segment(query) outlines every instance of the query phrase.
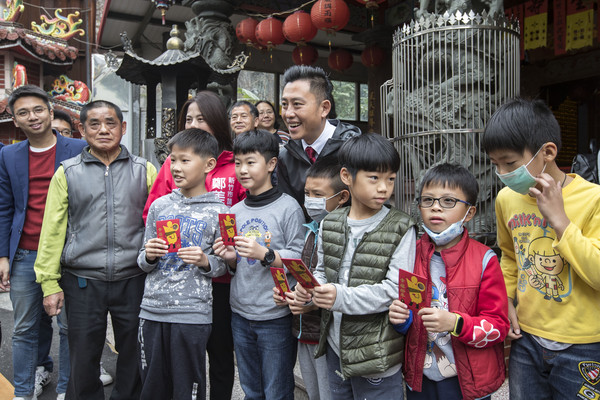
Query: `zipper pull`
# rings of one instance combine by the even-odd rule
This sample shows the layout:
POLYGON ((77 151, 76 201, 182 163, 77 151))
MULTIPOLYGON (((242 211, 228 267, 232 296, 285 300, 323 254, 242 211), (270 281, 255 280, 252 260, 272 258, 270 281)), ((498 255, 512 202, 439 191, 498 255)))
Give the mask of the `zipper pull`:
POLYGON ((109 166, 106 166, 106 168, 104 176, 108 176, 109 166))

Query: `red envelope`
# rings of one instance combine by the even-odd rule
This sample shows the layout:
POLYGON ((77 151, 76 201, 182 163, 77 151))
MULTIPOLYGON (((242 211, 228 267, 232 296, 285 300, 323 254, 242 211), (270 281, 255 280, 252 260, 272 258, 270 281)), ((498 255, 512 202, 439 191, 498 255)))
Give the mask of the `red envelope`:
POLYGON ((285 298, 285 293, 290 290, 286 275, 284 268, 272 267, 270 269, 275 285, 279 290, 281 296, 285 298))
POLYGON ((282 261, 292 275, 302 286, 307 289, 312 289, 317 286, 319 286, 318 282, 304 263, 301 259, 290 259, 282 258, 282 261))
POLYGON ((181 247, 180 220, 178 219, 171 219, 169 220, 160 220, 156 222, 157 232, 157 237, 162 239, 166 241, 168 245, 168 253, 177 252, 181 247))
POLYGON ((235 214, 224 213, 226 214, 218 214, 221 235, 224 245, 235 245, 234 238, 237 234, 235 214))
POLYGON ((427 280, 423 277, 404 270, 400 269, 399 274, 399 299, 404 303, 415 313, 421 309, 430 306, 428 305, 427 284, 427 280))

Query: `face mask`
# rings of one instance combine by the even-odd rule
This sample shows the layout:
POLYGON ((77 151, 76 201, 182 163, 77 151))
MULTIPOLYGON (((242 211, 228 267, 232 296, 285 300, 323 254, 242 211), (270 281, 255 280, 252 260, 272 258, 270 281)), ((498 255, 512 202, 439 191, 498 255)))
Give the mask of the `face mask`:
MULTIPOLYGON (((304 205, 307 212, 311 219, 318 223, 320 223, 329 212, 327 211, 326 206, 326 201, 340 194, 342 192, 339 192, 328 198, 320 197, 310 197, 305 195, 305 201, 304 205)), ((340 206, 338 205, 336 209, 340 206)))
MULTIPOLYGON (((528 170, 527 167, 535 158, 542 148, 540 148, 526 165, 522 165, 513 171, 505 174, 498 174, 497 169, 496 172, 497 175, 504 185, 508 186, 512 190, 523 195, 527 194, 530 188, 537 184, 535 179, 528 170)), ((543 173, 545 169, 546 165, 545 163, 542 172, 543 173)))
POLYGON ((464 217, 459 221, 451 225, 443 231, 439 233, 436 233, 427 228, 424 224, 422 225, 425 231, 434 243, 439 246, 443 246, 449 243, 457 237, 463 233, 464 229, 463 223, 471 207, 469 207, 464 217))

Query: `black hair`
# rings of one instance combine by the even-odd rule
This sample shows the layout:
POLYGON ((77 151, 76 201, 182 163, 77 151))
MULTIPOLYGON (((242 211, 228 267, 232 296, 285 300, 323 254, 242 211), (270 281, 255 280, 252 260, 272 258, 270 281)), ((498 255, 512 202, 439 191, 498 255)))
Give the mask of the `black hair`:
POLYGON ((115 104, 109 101, 103 100, 98 100, 85 104, 80 111, 80 123, 84 126, 87 119, 87 115, 90 110, 98 108, 102 108, 106 107, 114 110, 117 117, 122 124, 123 120, 123 115, 121 109, 115 104))
POLYGON ((191 149, 193 153, 201 157, 212 157, 216 159, 219 154, 219 147, 217 139, 212 135, 210 133, 200 129, 193 128, 179 132, 171 138, 167 144, 168 149, 171 153, 173 147, 176 146, 182 149, 191 149))
POLYGON ((48 94, 43 90, 39 87, 34 85, 25 85, 17 88, 10 94, 7 105, 12 115, 14 116, 14 103, 19 99, 23 97, 36 97, 42 99, 45 103, 49 110, 51 109, 50 102, 50 98, 48 94))
POLYGON ((274 114, 274 129, 279 129, 280 125, 279 121, 281 117, 278 112, 270 101, 266 100, 260 100, 255 103, 255 107, 257 108, 257 113, 258 111, 258 105, 264 103, 270 106, 274 114))
MULTIPOLYGON (((316 97, 317 101, 321 102, 325 100, 333 101, 333 86, 328 76, 322 68, 303 65, 295 65, 286 70, 283 77, 283 89, 289 83, 301 80, 309 80, 311 93, 316 97)), ((332 102, 332 109, 335 114, 335 108, 332 102)))
POLYGON ((561 147, 560 127, 552 112, 542 100, 531 100, 520 98, 516 98, 508 101, 497 109, 487 123, 482 138, 482 146, 486 152, 497 150, 511 150, 521 154, 527 149, 534 155, 545 143, 553 142, 559 151, 561 147))
POLYGON ((66 122, 70 125, 71 129, 71 131, 75 131, 75 127, 74 127, 72 119, 68 113, 62 110, 58 109, 54 109, 53 112, 53 119, 55 120, 57 119, 62 120, 66 122))
POLYGON ((195 97, 186 101, 182 107, 179 118, 179 129, 180 131, 185 129, 187 114, 190 104, 195 103, 202 114, 203 119, 212 131, 219 144, 219 153, 226 150, 231 151, 233 147, 233 140, 230 133, 229 123, 225 106, 217 94, 208 90, 198 91, 195 97))
POLYGON ((426 186, 437 185, 455 189, 460 189, 465 195, 467 199, 460 199, 466 201, 472 205, 476 205, 479 189, 478 182, 472 173, 463 166, 458 164, 442 163, 427 170, 419 188, 419 196, 421 196, 423 190, 426 186))
POLYGON ((329 180, 334 193, 337 193, 343 190, 348 190, 348 187, 342 181, 340 176, 341 166, 336 156, 326 156, 324 157, 319 157, 309 168, 306 173, 306 178, 323 178, 329 180))
POLYGON ((228 114, 230 118, 231 116, 232 110, 237 107, 246 106, 248 106, 250 112, 254 118, 258 118, 259 116, 258 110, 255 105, 245 100, 239 100, 241 101, 236 101, 229 109, 228 114))
POLYGON ((279 144, 277 138, 272 133, 265 130, 251 130, 238 135, 235 139, 233 150, 234 155, 241 155, 256 152, 260 153, 264 157, 266 162, 270 161, 273 157, 277 158, 279 154, 279 144))
POLYGON ((391 142, 382 136, 376 133, 368 133, 353 137, 347 140, 341 147, 338 152, 338 157, 339 163, 349 171, 354 179, 358 171, 397 172, 400 165, 400 158, 398 153, 391 142))

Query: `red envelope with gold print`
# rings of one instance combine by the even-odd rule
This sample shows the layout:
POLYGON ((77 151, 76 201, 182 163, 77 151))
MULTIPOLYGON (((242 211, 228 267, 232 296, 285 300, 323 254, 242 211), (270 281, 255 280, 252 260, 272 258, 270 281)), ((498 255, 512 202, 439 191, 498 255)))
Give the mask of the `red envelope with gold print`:
POLYGON ((285 298, 285 293, 290 290, 286 275, 284 268, 272 267, 270 269, 275 285, 279 290, 281 296, 285 298))
POLYGON ((231 245, 231 246, 235 245, 234 238, 237 234, 236 223, 235 218, 235 214, 224 213, 218 215, 219 219, 219 223, 222 240, 225 245, 231 245))
POLYGON ((303 288, 308 289, 312 289, 317 286, 319 286, 319 284, 308 268, 301 259, 292 259, 282 258, 282 263, 286 266, 288 270, 297 281, 297 282, 301 284, 303 288))
POLYGON ((177 252, 181 248, 180 219, 171 219, 169 220, 162 220, 156 221, 157 233, 157 237, 162 239, 166 241, 168 245, 168 253, 177 252))
POLYGON ((407 271, 400 269, 399 274, 399 299, 409 307, 413 312, 417 312, 424 307, 428 307, 427 282, 425 278, 407 271))

